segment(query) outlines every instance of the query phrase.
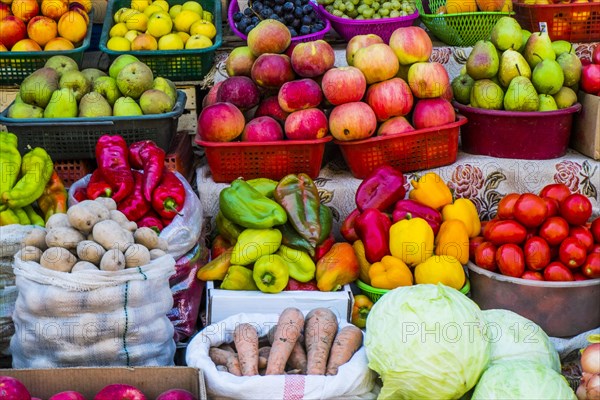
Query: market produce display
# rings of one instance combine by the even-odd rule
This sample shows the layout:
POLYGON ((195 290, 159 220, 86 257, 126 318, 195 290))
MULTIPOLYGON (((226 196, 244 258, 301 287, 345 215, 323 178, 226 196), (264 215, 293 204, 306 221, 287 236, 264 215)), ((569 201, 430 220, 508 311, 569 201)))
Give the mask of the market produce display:
POLYGON ((582 350, 581 355, 582 378, 576 392, 578 400, 592 400, 600 398, 600 337, 597 335, 591 335, 587 338, 590 344, 582 350))
POLYGON ((111 50, 118 51, 141 51, 199 49, 211 47, 217 30, 213 22, 214 17, 210 11, 204 9, 199 2, 192 0, 171 7, 167 1, 161 0, 152 1, 148 0, 132 0, 130 6, 119 8, 113 15, 114 24, 110 29, 106 47, 111 50))
POLYGON ((360 20, 365 20, 387 18, 395 18, 410 15, 417 11, 414 1, 405 0, 401 1, 397 0, 380 2, 369 0, 350 0, 345 2, 341 0, 319 0, 318 3, 325 6, 325 9, 334 16, 339 17, 360 20))
POLYGON ((596 45, 592 53, 591 58, 591 63, 587 63, 588 59, 585 64, 582 69, 581 84, 581 90, 587 93, 594 94, 600 97, 600 45, 596 45))
POLYGON ((47 51, 70 50, 80 46, 86 36, 90 18, 88 14, 92 11, 92 2, 88 0, 66 0, 62 1, 50 0, 39 1, 35 0, 12 0, 0 3, 0 51, 25 52, 47 51))
POLYGON ((500 0, 469 0, 465 1, 451 0, 447 0, 444 5, 440 6, 437 10, 432 10, 432 13, 439 14, 450 14, 474 12, 496 12, 503 11, 501 12, 512 11, 512 6, 510 1, 500 0))
POLYGON ((37 70, 26 77, 20 85, 17 98, 8 108, 6 117, 15 119, 60 118, 71 118, 82 117, 95 118, 113 116, 118 117, 168 113, 173 109, 177 99, 177 90, 174 83, 164 77, 154 77, 149 67, 132 55, 123 55, 118 57, 111 63, 107 74, 95 68, 87 68, 80 71, 77 63, 67 56, 57 55, 49 58, 43 68, 37 70))

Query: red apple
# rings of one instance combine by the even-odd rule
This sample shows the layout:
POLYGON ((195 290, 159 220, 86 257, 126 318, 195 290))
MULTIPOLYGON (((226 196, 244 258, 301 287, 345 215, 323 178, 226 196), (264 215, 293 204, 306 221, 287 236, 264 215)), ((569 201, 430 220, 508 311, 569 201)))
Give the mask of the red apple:
POLYGON ((333 68, 326 72, 322 78, 321 85, 325 98, 333 105, 338 105, 346 103, 360 101, 363 97, 366 90, 366 80, 364 74, 356 67, 348 66, 350 67, 341 67, 333 68))
POLYGON ((336 106, 331 112, 329 116, 329 128, 335 139, 342 141, 365 139, 371 136, 375 133, 377 125, 376 115, 369 105, 363 102, 352 102, 336 106))
POLYGON ((48 400, 86 400, 84 396, 80 393, 75 391, 65 391, 56 394, 50 397, 48 400))
POLYGON ((272 89, 279 89, 284 83, 292 80, 295 78, 295 74, 292 68, 291 62, 288 56, 281 54, 275 54, 267 53, 259 56, 254 63, 251 70, 251 77, 259 86, 272 89))
POLYGON ((335 54, 333 49, 330 44, 323 40, 317 40, 315 41, 298 43, 294 48, 291 55, 291 63, 294 70, 299 76, 311 78, 321 75, 334 66, 335 58, 335 54))
POLYGON ((215 83, 210 89, 203 99, 202 104, 202 108, 204 108, 217 102, 217 96, 218 90, 221 85, 224 82, 222 81, 215 83))
POLYGON ((405 117, 401 116, 397 116, 389 119, 381 124, 377 131, 377 135, 382 136, 399 134, 411 132, 415 130, 413 126, 407 121, 405 117))
POLYGON ((591 58, 593 64, 600 64, 600 44, 596 44, 593 50, 591 58))
POLYGON ((389 41, 389 45, 394 51, 401 65, 409 65, 418 62, 424 62, 428 61, 431 55, 433 46, 430 38, 426 31, 419 27, 415 26, 408 27, 402 27, 395 30, 392 34, 389 41))
POLYGON ((353 66, 359 69, 365 76, 367 84, 370 84, 383 81, 395 77, 399 70, 399 65, 398 60, 393 51, 387 44, 381 43, 373 44, 367 47, 359 49, 354 55, 353 66))
POLYGON ((373 44, 380 43, 384 43, 382 38, 375 34, 368 34, 364 35, 357 35, 351 38, 346 47, 346 59, 349 66, 353 65, 354 56, 357 51, 362 48, 367 47, 373 44))
POLYGON ((376 115, 378 121, 384 121, 392 117, 399 116, 403 116, 409 113, 413 105, 413 96, 409 86, 405 81, 400 78, 393 78, 388 80, 371 85, 367 90, 365 102, 372 108, 376 115))
POLYGON ((444 125, 455 121, 455 111, 451 103, 444 99, 440 98, 433 99, 422 99, 417 102, 414 109, 412 121, 415 128, 417 129, 421 129, 444 125))
POLYGON ((289 114, 289 113, 283 110, 279 104, 278 96, 271 96, 262 100, 255 111, 254 117, 269 116, 273 118, 282 124, 284 123, 289 114))
POLYGON ((242 133, 241 140, 249 142, 262 142, 283 140, 284 136, 282 128, 279 122, 268 116, 261 116, 253 119, 246 124, 242 133))
POLYGON ((413 93, 413 95, 419 98, 434 98, 442 96, 450 85, 449 75, 443 65, 437 62, 420 62, 412 65, 409 70, 408 75, 408 83, 413 93))
POLYGON ((193 394, 186 390, 180 389, 170 389, 160 394, 155 400, 198 400, 193 394))
POLYGON ((18 379, 8 376, 0 376, 0 398, 3 400, 30 400, 31 396, 26 387, 18 379))
POLYGON ((285 125, 284 128, 286 137, 291 140, 311 140, 323 138, 328 132, 328 123, 327 118, 323 112, 316 108, 310 108, 308 109, 296 111, 290 114, 285 121, 285 125))
POLYGON ((307 78, 305 79, 296 80, 284 83, 279 90, 278 95, 278 101, 281 109, 287 112, 292 112, 304 109, 317 107, 321 103, 323 96, 320 86, 313 80, 307 78))
POLYGON ((230 103, 220 103, 218 102, 203 109, 198 119, 198 124, 196 140, 220 142, 228 142, 237 138, 243 131, 245 124, 245 119, 243 114, 237 107, 230 103))
POLYGON ((231 103, 243 111, 250 109, 256 106, 260 100, 260 93, 256 84, 248 76, 232 76, 224 80, 217 91, 216 102, 226 102, 231 103))
POLYGON ((5 45, 10 50, 14 44, 23 39, 26 38, 27 31, 26 28, 26 24, 20 19, 15 16, 11 15, 6 17, 0 21, 0 42, 5 45))
POLYGON ((98 392, 94 398, 94 400, 147 400, 146 396, 138 389, 134 386, 123 384, 112 384, 105 387, 98 392))
POLYGON ((7 16, 9 15, 13 15, 11 13, 10 7, 9 5, 4 3, 0 3, 0 20, 1 20, 7 16))
POLYGON ((582 73, 580 81, 580 85, 581 89, 587 93, 594 94, 600 92, 600 64, 590 64, 582 67, 582 73))

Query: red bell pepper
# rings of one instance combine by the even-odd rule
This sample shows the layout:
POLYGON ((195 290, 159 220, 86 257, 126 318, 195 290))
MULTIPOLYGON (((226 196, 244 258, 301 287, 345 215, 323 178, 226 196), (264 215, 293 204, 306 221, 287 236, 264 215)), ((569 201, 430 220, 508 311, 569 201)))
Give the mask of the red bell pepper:
POLYGON ((135 170, 132 171, 135 181, 134 190, 123 200, 117 203, 117 209, 123 213, 130 221, 136 221, 143 217, 151 208, 150 203, 144 198, 142 193, 143 185, 143 174, 135 170))
POLYGON ((335 243, 336 242, 333 233, 329 233, 331 234, 322 242, 316 247, 314 252, 313 261, 317 261, 324 255, 328 252, 335 243))
POLYGON ((185 202, 186 194, 184 185, 172 171, 165 170, 159 185, 154 191, 152 197, 152 206, 157 213, 164 219, 172 219, 182 210, 185 202))
POLYGON ((356 209, 349 214, 343 222, 340 228, 340 232, 341 234, 347 242, 352 243, 359 239, 356 233, 354 224, 356 219, 360 214, 360 210, 356 209))
POLYGON ((438 234, 442 221, 442 214, 437 210, 416 201, 408 199, 403 199, 396 202, 392 216, 393 222, 408 218, 422 218, 430 225, 436 236, 438 234))
POLYGON ((355 197, 357 208, 362 211, 372 207, 381 211, 386 211, 391 207, 399 200, 404 198, 406 193, 404 176, 402 172, 388 165, 383 165, 375 170, 364 179, 358 188, 355 197))
POLYGON ((99 197, 111 197, 112 193, 112 189, 110 184, 105 180, 100 169, 96 169, 91 175, 90 180, 86 189, 86 194, 87 198, 93 200, 99 197))
POLYGON ((355 228, 359 239, 363 242, 365 249, 365 256, 370 263, 374 263, 379 261, 385 256, 390 254, 389 243, 389 231, 392 224, 388 216, 384 213, 374 208, 370 208, 363 211, 359 217, 355 220, 355 228))
POLYGON ((139 170, 143 169, 143 161, 141 155, 141 150, 148 144, 156 144, 150 140, 143 140, 131 144, 129 147, 129 162, 131 167, 135 169, 139 169, 139 170))
POLYGON ((159 185, 165 166, 165 160, 166 154, 164 150, 160 148, 152 141, 147 140, 145 141, 137 142, 131 145, 129 151, 129 159, 133 161, 132 165, 135 164, 134 168, 137 167, 143 169, 144 173, 143 194, 147 201, 151 201, 153 190, 159 185))
POLYGON ((122 137, 117 135, 113 136, 107 135, 103 135, 98 140, 95 151, 98 168, 101 172, 103 177, 110 185, 113 191, 112 198, 118 203, 129 195, 133 191, 135 184, 133 175, 128 161, 129 155, 129 150, 125 141, 122 137))
POLYGON ((314 279, 308 282, 304 283, 298 281, 292 278, 289 278, 287 286, 284 289, 284 291, 319 291, 316 280, 314 279))
POLYGON ((138 228, 144 227, 148 227, 152 229, 157 233, 160 233, 164 227, 162 220, 154 210, 150 209, 142 218, 137 221, 136 220, 138 228))
POLYGON ((73 195, 74 199, 79 202, 81 202, 88 199, 87 193, 86 192, 86 188, 82 187, 79 187, 81 188, 76 189, 73 195))

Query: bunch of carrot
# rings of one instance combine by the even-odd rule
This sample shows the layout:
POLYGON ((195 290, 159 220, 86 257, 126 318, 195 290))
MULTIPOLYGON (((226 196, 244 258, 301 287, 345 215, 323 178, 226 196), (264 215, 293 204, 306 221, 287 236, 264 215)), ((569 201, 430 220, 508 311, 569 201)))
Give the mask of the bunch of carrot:
POLYGON ((362 346, 363 336, 362 331, 353 324, 338 330, 337 316, 328 308, 317 308, 310 311, 305 318, 301 311, 294 307, 283 310, 276 325, 264 337, 260 337, 255 327, 249 323, 243 323, 236 326, 233 335, 234 343, 225 343, 218 347, 212 347, 209 352, 210 357, 220 370, 239 376, 296 374, 317 375, 336 375, 339 367, 349 361, 355 352, 362 346))

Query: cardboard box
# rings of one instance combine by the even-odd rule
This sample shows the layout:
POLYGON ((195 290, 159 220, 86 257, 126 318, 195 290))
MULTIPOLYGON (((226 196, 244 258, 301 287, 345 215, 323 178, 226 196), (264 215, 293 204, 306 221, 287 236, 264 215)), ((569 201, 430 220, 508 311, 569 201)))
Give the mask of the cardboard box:
POLYGON ((570 143, 571 147, 585 155, 596 160, 600 160, 600 97, 579 91, 578 99, 582 106, 581 113, 575 114, 573 128, 570 143))
POLYGON ((169 389, 176 388, 188 390, 199 399, 207 399, 205 383, 202 372, 196 368, 186 367, 137 367, 133 368, 121 367, 99 367, 95 368, 69 368, 47 369, 0 369, 0 375, 13 377, 19 379, 28 389, 33 397, 38 397, 44 400, 59 392, 70 390, 79 391, 86 399, 93 399, 96 393, 109 384, 119 383, 132 385, 140 389, 148 399, 154 399, 161 393, 169 389))
POLYGON ((207 298, 206 304, 207 310, 206 314, 207 324, 212 324, 238 313, 281 313, 286 307, 295 307, 306 313, 317 307, 326 307, 331 309, 337 316, 339 320, 350 321, 353 304, 353 296, 349 285, 345 285, 341 291, 335 292, 305 291, 286 291, 274 294, 268 294, 257 291, 242 291, 224 290, 216 288, 213 281, 208 281, 206 287, 207 298))

